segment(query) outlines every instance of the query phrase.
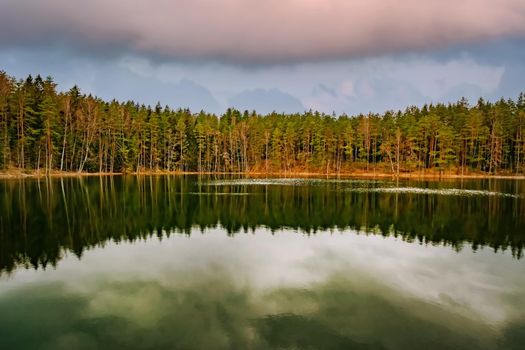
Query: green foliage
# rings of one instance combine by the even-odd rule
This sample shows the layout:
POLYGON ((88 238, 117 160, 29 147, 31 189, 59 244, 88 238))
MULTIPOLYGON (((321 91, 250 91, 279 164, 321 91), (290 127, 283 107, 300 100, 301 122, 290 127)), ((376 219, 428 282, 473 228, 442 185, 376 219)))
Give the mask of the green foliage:
POLYGON ((174 110, 157 104, 154 108, 133 102, 103 101, 90 95, 86 96, 76 86, 67 92, 59 93, 51 77, 43 79, 39 76, 18 81, 0 71, 0 163, 3 168, 37 169, 74 171, 129 172, 152 170, 215 172, 290 172, 305 171, 337 173, 359 169, 388 171, 393 173, 431 170, 464 172, 479 171, 493 174, 499 172, 523 174, 525 167, 525 97, 522 93, 516 101, 502 99, 492 104, 481 99, 472 107, 464 98, 453 104, 426 105, 420 108, 411 106, 404 111, 388 111, 382 114, 359 115, 354 117, 329 115, 312 111, 291 115, 272 113, 264 116, 253 112, 229 109, 221 116, 182 109, 174 110))

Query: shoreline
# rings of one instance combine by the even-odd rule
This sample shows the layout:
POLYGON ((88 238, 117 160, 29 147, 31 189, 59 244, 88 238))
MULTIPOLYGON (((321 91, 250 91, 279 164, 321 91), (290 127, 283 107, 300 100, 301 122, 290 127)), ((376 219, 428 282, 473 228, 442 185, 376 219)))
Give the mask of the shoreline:
POLYGON ((67 172, 53 171, 47 174, 44 172, 24 172, 16 169, 5 171, 0 171, 0 180, 17 179, 17 180, 26 179, 58 178, 79 177, 114 176, 165 176, 172 175, 176 176, 187 175, 233 175, 258 178, 265 177, 275 177, 286 178, 297 177, 366 178, 371 179, 382 178, 428 180, 463 179, 498 179, 525 180, 525 175, 493 175, 480 173, 458 174, 451 172, 409 172, 397 174, 382 172, 368 172, 359 170, 336 173, 311 172, 303 171, 277 172, 273 171, 267 172, 254 171, 244 172, 209 172, 187 171, 146 171, 125 173, 119 172, 96 172, 92 173, 84 172, 67 172))

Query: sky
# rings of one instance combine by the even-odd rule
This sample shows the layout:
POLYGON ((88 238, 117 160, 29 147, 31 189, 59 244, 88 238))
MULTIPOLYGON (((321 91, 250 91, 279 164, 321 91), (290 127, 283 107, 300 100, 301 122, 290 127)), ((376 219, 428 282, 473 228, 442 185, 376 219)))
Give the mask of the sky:
POLYGON ((525 0, 246 0, 44 0, 0 0, 0 69, 18 78, 39 74, 53 76, 60 90, 67 90, 76 84, 85 92, 107 99, 130 100, 153 105, 159 102, 163 105, 222 113, 228 106, 266 113, 273 111, 292 113, 312 109, 328 113, 353 114, 383 111, 428 103, 452 102, 464 97, 474 104, 480 96, 490 100, 517 97, 525 88, 525 0))

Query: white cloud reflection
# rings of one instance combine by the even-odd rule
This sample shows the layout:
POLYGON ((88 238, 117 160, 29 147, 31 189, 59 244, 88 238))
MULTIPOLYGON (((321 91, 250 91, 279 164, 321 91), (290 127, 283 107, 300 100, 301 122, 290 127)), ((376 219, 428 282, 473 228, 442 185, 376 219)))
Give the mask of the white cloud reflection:
MULTIPOLYGON (((238 287, 250 289, 258 299, 275 290, 290 288, 313 289, 334 278, 348 280, 355 288, 385 295, 394 292, 401 298, 411 298, 437 305, 442 309, 495 327, 504 326, 506 322, 524 316, 516 300, 520 300, 525 308, 525 282, 522 278, 525 268, 522 261, 513 259, 510 253, 494 253, 488 248, 474 253, 468 246, 459 254, 450 247, 428 246, 406 242, 390 237, 357 235, 352 232, 319 233, 310 236, 288 231, 278 231, 274 236, 266 229, 257 229, 255 233, 241 234, 229 238, 223 230, 217 229, 202 234, 195 232, 189 237, 176 234, 162 240, 154 239, 132 243, 106 243, 104 248, 96 248, 85 252, 81 260, 71 255, 60 261, 56 269, 47 271, 19 270, 7 278, 3 277, 0 293, 15 291, 19 288, 57 282, 65 284, 70 292, 94 296, 91 313, 105 312, 107 303, 116 304, 115 295, 97 294, 105 283, 141 282, 146 290, 149 283, 154 283, 169 289, 182 289, 204 284, 218 276, 224 276, 238 287)), ((111 312, 147 312, 149 305, 124 300, 122 305, 111 312)))

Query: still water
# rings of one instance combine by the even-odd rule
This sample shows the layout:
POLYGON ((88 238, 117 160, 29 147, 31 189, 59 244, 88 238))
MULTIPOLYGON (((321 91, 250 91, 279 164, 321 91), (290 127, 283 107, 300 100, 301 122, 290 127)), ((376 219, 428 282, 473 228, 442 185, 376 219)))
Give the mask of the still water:
POLYGON ((426 182, 344 179, 265 179, 152 176, 0 181, 0 349, 523 349, 525 342, 525 181, 493 180, 426 182))

